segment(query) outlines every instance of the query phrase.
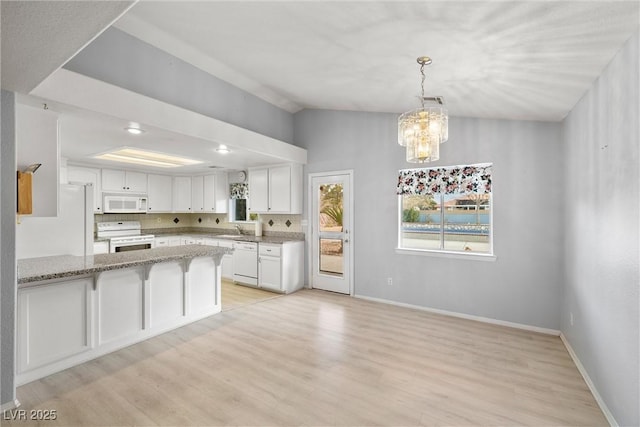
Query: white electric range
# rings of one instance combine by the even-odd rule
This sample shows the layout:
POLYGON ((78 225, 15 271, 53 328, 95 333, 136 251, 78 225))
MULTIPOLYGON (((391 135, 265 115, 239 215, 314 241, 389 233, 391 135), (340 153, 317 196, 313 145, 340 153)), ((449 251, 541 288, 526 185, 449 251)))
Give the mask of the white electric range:
POLYGON ((112 253, 134 250, 147 249, 153 248, 155 239, 154 235, 145 235, 141 234, 141 226, 139 221, 118 221, 116 222, 101 222, 96 224, 98 238, 105 238, 109 239, 109 252, 112 253))

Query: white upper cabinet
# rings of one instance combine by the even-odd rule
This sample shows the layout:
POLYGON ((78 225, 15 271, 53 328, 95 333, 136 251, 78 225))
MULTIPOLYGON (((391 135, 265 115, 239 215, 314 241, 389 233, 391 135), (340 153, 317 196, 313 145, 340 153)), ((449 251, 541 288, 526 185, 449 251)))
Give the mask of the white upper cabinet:
POLYGON ((215 174, 200 176, 192 176, 192 198, 191 211, 195 213, 201 212, 208 213, 226 213, 228 209, 228 198, 227 177, 224 173, 215 174))
POLYGON ((33 207, 32 216, 47 217, 56 217, 58 213, 58 197, 59 193, 60 161, 58 134, 58 118, 56 114, 50 111, 21 104, 16 104, 16 163, 18 171, 23 171, 30 165, 40 163, 41 165, 32 177, 32 193, 33 207))
POLYGON ((298 214, 302 213, 302 165, 296 164, 289 164, 265 168, 249 169, 249 211, 256 213, 289 214, 298 214))
POLYGON ((147 174, 139 172, 107 169, 102 169, 102 185, 103 191, 126 192, 147 193, 147 174))
POLYGON ((249 210, 256 213, 265 213, 269 212, 269 179, 268 181, 269 171, 266 167, 261 169, 249 169, 248 173, 249 193, 249 210))
POLYGON ((193 176, 191 182, 192 195, 191 198, 191 211, 195 213, 204 212, 204 176, 193 176))
POLYGON ((85 167, 69 165, 67 169, 68 182, 72 183, 76 182, 81 183, 88 183, 92 184, 93 188, 94 213, 103 213, 102 204, 101 169, 85 167))
POLYGON ((192 178, 189 176, 173 176, 173 212, 186 212, 188 213, 192 212, 192 178))
POLYGON ((165 175, 148 174, 148 212, 170 212, 173 210, 172 197, 172 189, 173 185, 171 176, 165 175))
POLYGON ((228 202, 229 196, 227 174, 225 173, 220 173, 213 175, 208 175, 204 176, 203 189, 203 198, 204 212, 226 213, 228 209, 228 202))

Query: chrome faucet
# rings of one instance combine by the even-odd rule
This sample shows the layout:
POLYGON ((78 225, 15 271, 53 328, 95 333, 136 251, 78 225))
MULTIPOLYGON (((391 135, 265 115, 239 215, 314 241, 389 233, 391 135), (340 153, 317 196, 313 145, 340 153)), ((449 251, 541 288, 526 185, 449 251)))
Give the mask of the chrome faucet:
POLYGON ((238 234, 241 235, 243 234, 242 231, 241 227, 237 224, 235 224, 234 227, 235 227, 238 234))

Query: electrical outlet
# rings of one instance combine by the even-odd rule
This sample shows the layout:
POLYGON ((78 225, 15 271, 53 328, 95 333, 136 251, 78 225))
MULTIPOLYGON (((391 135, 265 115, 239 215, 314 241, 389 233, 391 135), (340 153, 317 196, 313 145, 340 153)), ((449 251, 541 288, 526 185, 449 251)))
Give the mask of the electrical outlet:
POLYGON ((389 286, 393 286, 393 281, 391 277, 388 277, 387 280, 387 285, 389 286))
POLYGON ((574 317, 572 312, 569 313, 570 317, 569 315, 570 319, 570 325, 573 326, 574 324, 574 317))

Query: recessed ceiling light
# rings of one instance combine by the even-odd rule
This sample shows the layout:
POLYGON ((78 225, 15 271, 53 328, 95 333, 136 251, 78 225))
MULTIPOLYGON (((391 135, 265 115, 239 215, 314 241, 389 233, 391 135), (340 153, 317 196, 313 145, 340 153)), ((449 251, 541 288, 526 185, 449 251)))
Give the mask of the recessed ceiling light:
POLYGON ((135 135, 139 135, 145 132, 144 131, 144 130, 140 128, 136 127, 126 127, 125 130, 130 133, 135 135))
POLYGON ((176 167, 193 165, 202 163, 202 161, 156 152, 139 149, 124 147, 94 156, 95 159, 107 160, 151 166, 162 167, 176 167))
POLYGON ((222 154, 226 154, 230 152, 230 151, 226 145, 221 145, 215 150, 219 153, 222 154))

